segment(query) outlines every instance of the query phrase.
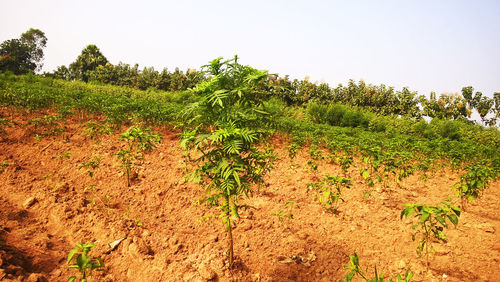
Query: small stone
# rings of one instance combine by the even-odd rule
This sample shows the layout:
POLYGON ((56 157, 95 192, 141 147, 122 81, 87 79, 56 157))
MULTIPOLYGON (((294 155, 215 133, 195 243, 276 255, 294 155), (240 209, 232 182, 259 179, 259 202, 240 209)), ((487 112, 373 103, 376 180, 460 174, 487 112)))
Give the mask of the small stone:
POLYGON ((406 268, 406 264, 404 260, 400 260, 397 266, 398 269, 404 269, 406 268))
POLYGON ((213 280, 217 277, 217 276, 216 272, 211 269, 206 263, 202 263, 204 264, 201 264, 198 270, 198 272, 202 278, 208 281, 213 280))
POLYGON ((113 250, 126 238, 122 238, 120 239, 119 239, 110 243, 109 244, 109 245, 112 251, 113 250))
POLYGON ((27 199, 26 200, 23 204, 23 208, 26 209, 27 209, 33 205, 37 202, 37 199, 35 197, 31 197, 27 199))
POLYGON ((444 278, 442 279, 446 279, 448 276, 447 275, 443 273, 442 277, 444 278))

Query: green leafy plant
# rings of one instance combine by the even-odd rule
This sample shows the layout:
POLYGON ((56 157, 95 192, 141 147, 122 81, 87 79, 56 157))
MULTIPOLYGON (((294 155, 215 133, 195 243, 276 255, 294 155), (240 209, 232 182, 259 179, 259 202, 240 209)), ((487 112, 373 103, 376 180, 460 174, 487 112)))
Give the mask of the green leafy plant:
POLYGON ((308 192, 311 190, 315 190, 316 192, 315 197, 328 212, 337 213, 338 203, 339 200, 344 201, 341 197, 342 190, 351 187, 351 179, 349 178, 333 176, 328 175, 324 175, 322 182, 311 183, 307 184, 308 192))
POLYGON ((121 167, 126 177, 127 183, 127 187, 131 186, 130 178, 132 170, 136 167, 141 167, 145 152, 153 150, 155 148, 156 144, 160 142, 161 136, 153 132, 150 127, 143 129, 136 126, 131 126, 128 130, 120 135, 120 140, 126 142, 126 147, 114 154, 118 156, 121 161, 121 167))
MULTIPOLYGON (((384 274, 379 275, 376 266, 374 268, 374 277, 370 279, 367 273, 368 271, 368 266, 364 272, 359 264, 359 260, 358 256, 355 252, 354 255, 349 255, 350 261, 350 265, 343 268, 347 269, 351 271, 345 276, 345 281, 351 281, 357 275, 363 279, 368 282, 384 282, 384 274)), ((389 279, 390 282, 410 282, 414 274, 407 269, 405 273, 402 277, 399 273, 396 280, 389 279)))
POLYGON ((286 225, 285 222, 286 220, 288 223, 293 219, 293 215, 292 210, 294 206, 298 206, 297 205, 296 201, 289 201, 285 203, 285 205, 284 209, 279 211, 276 213, 272 213, 271 216, 276 216, 274 217, 278 218, 279 222, 286 225))
POLYGON ((71 152, 65 152, 58 154, 57 158, 58 157, 60 159, 64 159, 62 158, 69 159, 71 156, 71 152))
POLYGON ((479 198, 488 185, 490 181, 494 179, 496 176, 495 170, 483 163, 484 164, 474 164, 467 167, 467 171, 460 177, 460 181, 454 185, 454 189, 456 189, 459 196, 462 202, 462 208, 465 208, 466 201, 470 201, 475 198, 479 198))
POLYGON ((297 164, 293 162, 298 152, 298 151, 303 147, 295 143, 293 143, 285 147, 288 151, 288 155, 290 159, 291 163, 292 162, 291 166, 292 168, 297 166, 297 164))
POLYGON ((187 177, 196 182, 202 182, 206 188, 206 197, 201 201, 220 210, 220 216, 228 234, 228 239, 229 268, 233 266, 233 241, 232 230, 235 222, 239 217, 239 209, 246 206, 237 204, 240 198, 251 196, 253 191, 251 184, 263 183, 263 176, 271 169, 272 161, 276 156, 269 150, 258 149, 258 145, 265 141, 264 137, 271 132, 262 129, 272 123, 263 107, 264 98, 268 95, 267 72, 254 69, 248 66, 240 65, 236 58, 225 61, 220 58, 214 60, 204 67, 204 71, 209 75, 210 79, 197 85, 192 91, 200 97, 200 101, 187 107, 183 114, 186 128, 183 133, 181 143, 182 148, 193 150, 197 156, 192 161, 201 165, 187 177))
POLYGON ((79 169, 86 169, 87 171, 87 172, 91 178, 94 176, 94 171, 98 168, 101 161, 102 161, 102 157, 98 155, 94 156, 93 156, 86 162, 82 163, 79 167, 79 169))
MULTIPOLYGON (((98 257, 92 257, 88 255, 92 247, 96 246, 92 243, 85 243, 83 244, 76 244, 76 248, 70 250, 67 260, 67 264, 70 264, 75 256, 76 254, 76 260, 74 264, 69 265, 69 268, 74 268, 80 271, 80 282, 86 282, 91 275, 94 269, 98 271, 103 271, 104 265, 102 258, 98 257)), ((77 276, 71 276, 68 280, 68 282, 76 281, 77 276)))
POLYGON ((83 133, 83 134, 88 136, 91 139, 96 139, 96 140, 103 135, 109 135, 113 133, 113 130, 109 124, 107 123, 102 124, 97 122, 91 121, 87 121, 82 127, 84 128, 83 133))
POLYGON ((9 119, 4 118, 0 118, 0 137, 5 138, 6 131, 5 129, 12 126, 14 123, 9 119))
POLYGON ((0 164, 0 173, 3 173, 8 166, 8 163, 4 161, 3 160, 0 164))
POLYGON ((318 169, 318 161, 323 160, 324 158, 323 154, 324 152, 323 150, 319 149, 318 145, 314 144, 313 143, 308 151, 308 153, 311 157, 311 159, 309 159, 307 163, 309 166, 313 171, 317 171, 318 169))
POLYGON ((345 177, 347 177, 349 166, 350 168, 353 163, 353 159, 352 155, 346 153, 345 155, 337 158, 337 162, 340 166, 343 171, 345 177))
POLYGON ((449 202, 445 201, 442 206, 427 206, 427 205, 411 203, 405 204, 406 208, 402 210, 400 218, 406 217, 407 218, 414 214, 414 218, 418 220, 411 228, 416 231, 412 235, 412 240, 416 240, 418 234, 421 238, 417 247, 417 254, 420 256, 425 253, 427 269, 429 266, 429 255, 432 250, 433 252, 432 244, 432 240, 435 239, 439 241, 443 241, 447 238, 443 232, 446 227, 447 230, 448 226, 447 220, 451 222, 455 227, 457 226, 459 217, 461 212, 459 208, 451 205, 449 202))
POLYGON ((91 197, 90 198, 86 198, 86 202, 87 201, 93 204, 98 210, 102 211, 105 215, 109 215, 108 209, 109 211, 109 204, 112 198, 112 197, 106 194, 104 197, 100 195, 96 192, 96 188, 94 185, 90 185, 86 187, 85 187, 83 191, 83 193, 90 193, 91 197))
POLYGON ((35 140, 37 135, 42 136, 55 136, 65 131, 65 129, 61 127, 58 127, 58 122, 57 124, 58 116, 46 115, 42 118, 35 118, 30 121, 30 123, 34 125, 36 131, 37 131, 41 129, 35 136, 35 140))

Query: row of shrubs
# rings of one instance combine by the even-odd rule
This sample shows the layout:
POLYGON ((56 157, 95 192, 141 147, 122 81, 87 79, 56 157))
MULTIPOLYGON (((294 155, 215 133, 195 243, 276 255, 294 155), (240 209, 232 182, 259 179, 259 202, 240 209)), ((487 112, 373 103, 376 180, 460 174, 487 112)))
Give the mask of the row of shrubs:
POLYGON ((413 135, 429 139, 442 138, 446 138, 458 141, 468 139, 484 144, 496 146, 500 146, 500 132, 494 127, 486 128, 466 120, 447 120, 434 118, 428 122, 424 119, 416 119, 394 116, 383 116, 357 108, 339 104, 323 104, 312 102, 307 105, 306 112, 307 116, 313 121, 317 123, 328 124, 333 126, 348 127, 357 127, 374 132, 383 132, 390 135, 399 134, 404 134, 413 135))

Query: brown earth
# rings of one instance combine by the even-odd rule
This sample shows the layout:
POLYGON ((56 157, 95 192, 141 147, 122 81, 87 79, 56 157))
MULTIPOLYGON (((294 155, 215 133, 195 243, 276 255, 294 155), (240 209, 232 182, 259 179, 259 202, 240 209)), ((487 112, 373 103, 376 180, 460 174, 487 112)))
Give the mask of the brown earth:
POLYGON ((370 275, 376 265, 379 272, 394 277, 409 267, 415 274, 413 281, 500 281, 500 181, 491 184, 481 199, 473 201, 461 215, 458 226, 447 231, 448 242, 434 244, 436 251, 428 272, 423 258, 419 258, 415 251, 417 243, 411 240, 411 221, 398 219, 405 202, 417 202, 435 205, 455 193, 449 189, 459 180, 459 174, 446 168, 432 174, 426 183, 418 172, 391 189, 371 188, 364 183, 354 167, 350 172, 354 186, 343 192, 344 203, 340 203, 338 214, 327 213, 314 199, 312 193, 307 193, 306 184, 317 181, 324 173, 342 175, 339 166, 322 161, 317 172, 311 172, 307 164, 309 157, 306 149, 301 150, 293 162, 298 165, 293 168, 285 148, 289 143, 284 136, 274 136, 272 143, 280 159, 266 179, 267 184, 245 202, 253 208, 244 211, 234 230, 236 262, 232 271, 228 271, 226 251, 227 241, 225 230, 217 217, 205 221, 217 212, 195 203, 202 191, 198 186, 181 182, 187 168, 179 142, 179 132, 167 126, 154 128, 164 138, 156 149, 147 155, 131 186, 127 187, 114 153, 122 148, 118 134, 103 137, 99 143, 82 134, 82 124, 88 120, 75 116, 67 118, 59 124, 65 131, 57 136, 43 136, 36 141, 35 134, 41 135, 41 129, 29 124, 30 120, 48 113, 24 114, 5 108, 0 111, 0 117, 12 119, 16 124, 0 136, 0 161, 8 165, 0 175, 0 281, 65 281, 77 271, 67 268, 66 255, 77 243, 92 242, 96 244, 90 254, 102 257, 105 263, 104 272, 94 272, 93 281, 177 281, 181 280, 302 281, 337 281, 346 276, 350 255, 356 252, 363 267, 367 265, 370 275), (80 165, 97 155, 103 158, 92 179, 80 165), (275 214, 282 210, 293 214, 293 218, 282 222, 275 214), (297 205, 285 210, 285 202, 296 201, 297 205), (114 249, 108 245, 117 240, 122 240, 114 249), (96 190, 86 189, 90 185, 96 190))

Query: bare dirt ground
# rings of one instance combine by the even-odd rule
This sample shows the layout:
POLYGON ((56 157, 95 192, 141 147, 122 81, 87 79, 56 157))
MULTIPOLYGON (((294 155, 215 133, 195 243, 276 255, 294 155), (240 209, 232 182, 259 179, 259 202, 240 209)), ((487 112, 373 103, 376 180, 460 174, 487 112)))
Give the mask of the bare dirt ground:
POLYGON ((202 221, 218 212, 195 203, 203 191, 198 186, 181 181, 187 167, 179 143, 179 132, 167 126, 154 128, 164 138, 153 152, 147 154, 144 163, 133 180, 132 186, 128 188, 118 165, 119 161, 113 154, 123 147, 117 133, 103 137, 99 143, 82 134, 82 124, 87 120, 74 115, 58 123, 66 131, 56 136, 44 136, 36 140, 34 135, 41 133, 29 121, 48 113, 26 114, 16 113, 10 109, 1 109, 0 117, 12 119, 16 124, 0 137, 0 161, 7 164, 0 176, 0 281, 65 281, 77 272, 66 265, 67 254, 77 243, 92 242, 96 244, 90 254, 102 257, 105 263, 104 272, 94 272, 93 281, 227 281, 338 281, 345 277, 350 255, 356 252, 363 267, 367 265, 370 275, 376 265, 379 272, 394 278, 408 268, 415 273, 413 281, 500 281, 500 181, 492 183, 481 199, 473 201, 461 216, 457 227, 447 231, 447 243, 434 244, 436 250, 428 272, 423 258, 419 258, 415 252, 417 243, 411 240, 411 221, 398 219, 405 202, 416 202, 434 205, 455 194, 450 190, 460 175, 446 168, 430 175, 428 181, 424 183, 419 172, 403 181, 400 188, 383 189, 367 187, 358 174, 358 168, 351 168, 352 188, 343 192, 344 203, 340 203, 338 214, 327 213, 315 200, 312 193, 307 193, 306 184, 318 181, 322 174, 341 175, 340 167, 325 161, 319 162, 319 172, 311 172, 307 165, 307 149, 302 149, 292 164, 284 147, 289 144, 285 137, 277 135, 271 141, 280 159, 266 179, 267 184, 244 202, 253 208, 244 211, 234 231, 236 261, 233 271, 228 271, 226 258, 227 240, 223 224, 216 218, 202 221), (93 178, 79 166, 93 156, 103 157, 93 178), (275 214, 282 210, 293 214, 293 218, 282 222, 275 214), (287 201, 295 201, 297 205, 284 209, 287 201), (116 240, 122 240, 113 249, 108 245, 116 240), (94 191, 84 188, 94 185, 94 191))

